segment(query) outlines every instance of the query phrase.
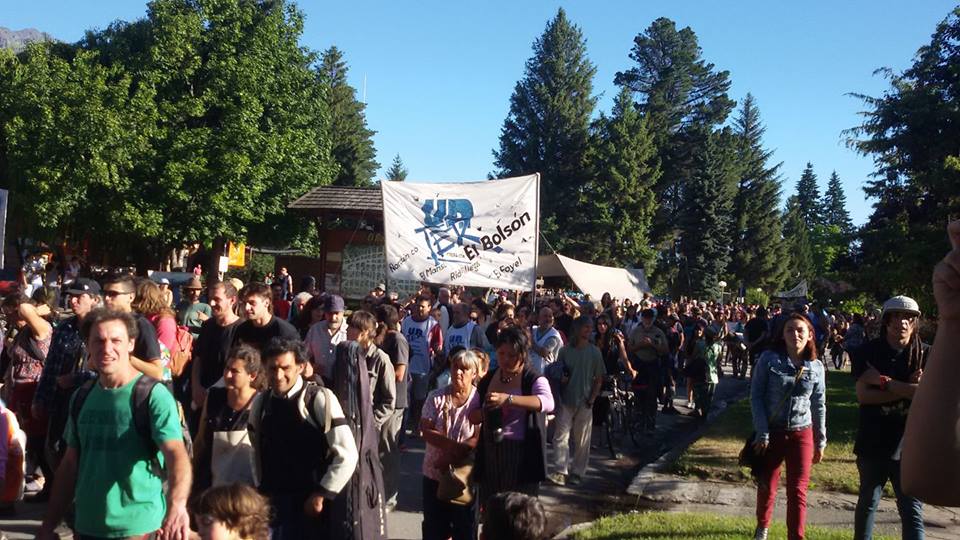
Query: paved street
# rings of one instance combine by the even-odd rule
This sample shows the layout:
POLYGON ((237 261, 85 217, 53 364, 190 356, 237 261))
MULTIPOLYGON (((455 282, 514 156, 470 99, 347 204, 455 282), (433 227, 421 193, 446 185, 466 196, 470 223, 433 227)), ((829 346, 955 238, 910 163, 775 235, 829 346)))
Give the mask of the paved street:
MULTIPOLYGON (((685 415, 659 415, 654 436, 637 446, 626 438, 618 459, 612 459, 604 440, 601 445, 600 430, 595 428, 594 440, 598 445, 592 449, 589 468, 582 484, 574 488, 557 486, 545 481, 542 487, 541 498, 549 514, 551 531, 558 532, 569 525, 592 520, 602 515, 627 511, 637 507, 637 501, 624 492, 640 467, 656 459, 697 427, 698 421, 685 415)), ((418 439, 408 440, 408 448, 402 457, 401 488, 397 509, 388 516, 388 530, 390 538, 397 540, 419 539, 421 520, 421 479, 420 468, 423 455, 423 443, 418 439)), ((32 538, 39 525, 44 505, 27 502, 18 504, 16 517, 0 517, 0 529, 12 539, 32 538)), ((716 391, 718 401, 744 390, 747 382, 724 378, 716 391)), ((686 412, 685 400, 676 401, 679 411, 686 412)), ((552 453, 548 450, 548 460, 552 453)))

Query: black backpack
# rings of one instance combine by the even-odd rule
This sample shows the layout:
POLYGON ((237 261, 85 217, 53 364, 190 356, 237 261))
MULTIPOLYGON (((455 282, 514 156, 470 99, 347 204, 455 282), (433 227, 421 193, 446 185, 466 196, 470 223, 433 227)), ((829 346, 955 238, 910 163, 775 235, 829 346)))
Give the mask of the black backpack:
MULTIPOLYGON (((159 450, 152 438, 151 415, 149 404, 149 398, 155 386, 162 382, 142 374, 136 382, 131 395, 131 406, 134 425, 136 431, 155 452, 159 450)), ((92 380, 85 383, 76 390, 70 408, 70 418, 74 432, 77 433, 77 422, 84 403, 97 381, 92 380)), ((193 443, 182 407, 178 401, 177 406, 184 443, 188 456, 192 461, 193 455, 193 443)), ((165 470, 154 457, 154 472, 165 479, 165 470)))

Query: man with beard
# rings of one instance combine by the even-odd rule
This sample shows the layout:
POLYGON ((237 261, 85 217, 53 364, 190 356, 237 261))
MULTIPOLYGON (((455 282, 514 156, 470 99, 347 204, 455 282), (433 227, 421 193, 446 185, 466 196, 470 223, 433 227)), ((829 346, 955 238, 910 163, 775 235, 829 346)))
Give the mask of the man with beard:
POLYGON ((182 287, 184 298, 177 306, 177 323, 182 326, 186 326, 195 340, 199 336, 199 332, 203 323, 211 317, 211 306, 200 301, 201 292, 203 287, 199 276, 194 276, 189 282, 182 287))
POLYGON ((237 291, 231 282, 215 282, 208 287, 208 300, 213 316, 202 324, 195 344, 191 370, 191 383, 193 406, 198 411, 202 409, 207 389, 218 381, 223 374, 228 353, 234 341, 234 334, 240 323, 240 318, 235 312, 237 297, 237 291))
POLYGON ((851 353, 853 375, 856 379, 857 398, 860 405, 859 424, 854 448, 860 479, 859 497, 855 513, 854 539, 871 539, 875 515, 884 486, 889 479, 892 483, 902 524, 903 538, 915 539, 924 538, 923 508, 919 500, 903 492, 900 480, 902 445, 907 418, 914 393, 921 380, 926 363, 928 346, 920 341, 918 334, 919 304, 907 296, 897 296, 885 301, 881 316, 882 334, 851 353))
POLYGON ((277 337, 268 342, 263 351, 269 390, 256 396, 251 404, 248 429, 254 451, 254 469, 259 491, 270 498, 272 510, 271 539, 288 540, 341 538, 350 525, 332 512, 331 505, 351 479, 358 463, 358 453, 354 438, 337 398, 330 390, 304 380, 302 375, 308 361, 300 340, 277 337))
POLYGON ((323 305, 324 319, 310 327, 305 338, 309 362, 305 376, 309 379, 315 371, 327 384, 331 381, 333 365, 335 361, 335 347, 346 340, 347 330, 343 315, 345 304, 343 298, 337 295, 325 296, 323 305))
POLYGON ((470 320, 470 306, 464 303, 455 304, 451 307, 452 319, 452 323, 447 332, 444 343, 447 359, 454 353, 456 349, 468 349, 481 347, 482 343, 482 334, 478 324, 470 320))
POLYGON ((299 333, 292 324, 273 315, 271 303, 272 291, 266 284, 254 283, 247 286, 243 299, 243 309, 248 319, 239 324, 234 334, 233 344, 245 343, 261 351, 272 338, 279 337, 287 339, 299 340, 299 333))
MULTIPOLYGON (((55 470, 65 449, 63 435, 68 414, 68 405, 71 393, 81 384, 96 377, 96 373, 85 368, 86 350, 81 333, 82 322, 90 312, 100 304, 100 286, 95 281, 85 278, 76 278, 65 291, 73 316, 57 325, 53 332, 50 348, 45 360, 42 374, 33 399, 32 414, 35 419, 49 418, 47 434, 45 443, 48 463, 55 470)), ((46 498, 53 483, 53 477, 47 479, 43 490, 34 500, 46 498)))
POLYGON ((553 362, 563 344, 560 333, 554 326, 554 311, 549 307, 542 307, 538 314, 538 324, 533 327, 531 332, 530 365, 542 374, 547 365, 553 362))
POLYGON ((411 396, 410 421, 409 425, 415 434, 419 428, 420 414, 428 392, 429 375, 434 367, 434 360, 443 349, 443 336, 438 322, 430 316, 431 302, 429 297, 421 295, 416 300, 412 308, 411 314, 403 320, 400 330, 409 343, 409 370, 411 378, 410 389, 411 396))

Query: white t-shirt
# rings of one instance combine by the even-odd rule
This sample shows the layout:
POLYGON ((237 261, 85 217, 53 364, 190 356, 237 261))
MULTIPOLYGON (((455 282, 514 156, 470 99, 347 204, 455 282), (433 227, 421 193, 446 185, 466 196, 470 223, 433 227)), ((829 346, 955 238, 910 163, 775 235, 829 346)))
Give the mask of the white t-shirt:
POLYGON ((450 326, 444 338, 444 347, 448 355, 454 349, 458 347, 468 349, 474 346, 480 346, 480 343, 473 343, 471 339, 478 326, 474 321, 468 321, 464 326, 457 328, 454 326, 450 326))

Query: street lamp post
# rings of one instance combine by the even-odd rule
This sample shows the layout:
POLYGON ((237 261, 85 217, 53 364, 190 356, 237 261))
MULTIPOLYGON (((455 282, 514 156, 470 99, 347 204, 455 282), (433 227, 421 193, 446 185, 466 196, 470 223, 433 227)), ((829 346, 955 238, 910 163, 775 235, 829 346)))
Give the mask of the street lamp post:
POLYGON ((720 287, 720 303, 723 304, 724 302, 724 290, 727 285, 728 284, 724 281, 722 280, 718 282, 718 286, 720 287))

